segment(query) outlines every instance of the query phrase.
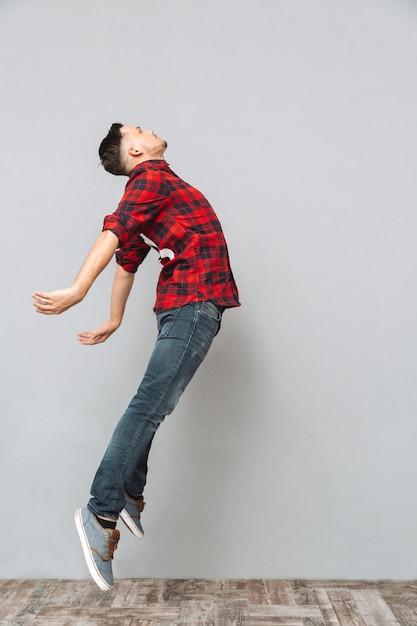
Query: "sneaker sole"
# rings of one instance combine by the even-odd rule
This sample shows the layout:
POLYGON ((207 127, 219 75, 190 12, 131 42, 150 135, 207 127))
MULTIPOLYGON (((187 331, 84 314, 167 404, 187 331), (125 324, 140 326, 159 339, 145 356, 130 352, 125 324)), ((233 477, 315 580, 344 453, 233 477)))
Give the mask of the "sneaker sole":
POLYGON ((114 588, 106 582, 101 575, 94 561, 85 531, 81 515, 81 508, 75 512, 75 524, 81 543, 85 559, 90 573, 95 583, 104 591, 114 588))
POLYGON ((135 523, 131 517, 124 508, 119 515, 122 520, 129 530, 131 531, 133 535, 139 539, 143 538, 144 534, 140 532, 135 523))

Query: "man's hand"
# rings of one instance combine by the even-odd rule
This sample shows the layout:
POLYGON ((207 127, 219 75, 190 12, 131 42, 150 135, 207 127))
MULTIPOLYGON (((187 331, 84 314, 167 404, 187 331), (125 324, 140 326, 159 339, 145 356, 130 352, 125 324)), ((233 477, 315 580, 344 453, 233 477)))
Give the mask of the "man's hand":
POLYGON ((33 305, 38 313, 46 314, 47 315, 60 314, 81 301, 83 297, 81 293, 73 287, 57 290, 49 293, 36 291, 32 296, 33 300, 33 305))
POLYGON ((92 331, 87 331, 79 333, 77 337, 79 342, 84 345, 93 345, 104 342, 108 339, 110 335, 116 331, 120 324, 112 320, 108 320, 92 331))

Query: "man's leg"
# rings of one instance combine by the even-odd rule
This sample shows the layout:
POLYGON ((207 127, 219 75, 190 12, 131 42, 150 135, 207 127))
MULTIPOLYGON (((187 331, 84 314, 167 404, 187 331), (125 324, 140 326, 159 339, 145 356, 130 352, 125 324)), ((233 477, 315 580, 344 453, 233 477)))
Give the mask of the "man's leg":
MULTIPOLYGON (((185 388, 204 359, 213 340, 219 329, 221 317, 219 310, 211 302, 198 302, 158 314, 158 338, 143 380, 137 392, 117 425, 93 482, 91 490, 91 498, 88 504, 89 510, 98 516, 116 519, 124 507, 126 499, 125 492, 132 489, 132 482, 138 475, 138 468, 152 441, 153 436, 166 415, 172 412, 185 388)), ((143 484, 136 487, 140 489, 143 484)))
POLYGON ((125 505, 119 516, 128 528, 138 539, 142 539, 144 535, 144 531, 141 519, 141 515, 146 504, 142 495, 146 484, 148 468, 148 458, 153 439, 152 437, 131 479, 125 483, 125 494, 126 498, 125 505))
MULTIPOLYGON (((113 588, 112 558, 119 539, 119 532, 113 528, 101 527, 116 520, 127 504, 126 491, 136 477, 139 482, 135 488, 141 490, 146 479, 146 472, 141 464, 146 459, 154 434, 166 415, 172 412, 186 386, 203 360, 220 326, 221 313, 211 302, 197 302, 158 315, 158 338, 143 380, 137 392, 117 425, 93 482, 90 500, 87 507, 76 512, 75 521, 90 574, 101 589, 113 588), (137 477, 142 473, 142 478, 137 477)), ((139 525, 133 524, 131 530, 138 536, 139 525)))
POLYGON ((153 439, 153 435, 151 440, 148 444, 143 455, 138 464, 131 478, 125 481, 125 490, 127 494, 134 498, 139 498, 143 493, 146 483, 147 479, 148 467, 148 460, 149 454, 153 439))

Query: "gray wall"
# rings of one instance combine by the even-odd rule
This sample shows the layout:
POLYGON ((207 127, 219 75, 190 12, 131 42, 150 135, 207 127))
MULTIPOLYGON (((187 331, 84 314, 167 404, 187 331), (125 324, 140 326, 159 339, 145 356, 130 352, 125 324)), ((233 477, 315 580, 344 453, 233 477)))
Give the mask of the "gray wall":
POLYGON ((60 317, 36 316, 31 307, 31 292, 68 286, 101 228, 103 215, 113 211, 126 183, 98 168, 97 146, 113 120, 152 128, 170 142, 166 157, 174 171, 202 189, 222 219, 243 306, 225 315, 222 333, 173 416, 160 429, 153 449, 144 520, 146 536, 141 544, 123 530, 114 569, 117 577, 309 577, 412 578, 417 576, 416 434, 416 310, 417 4, 409 0, 151 0, 3 0, 0 5, 2 271, 1 432, 1 577, 88 577, 73 524, 73 511, 87 501, 91 480, 113 427, 139 382, 154 341, 153 299, 158 266, 150 257, 137 277, 122 329, 102 346, 88 347, 76 343, 76 332, 93 328, 106 319, 113 267, 106 268, 83 303, 60 317))

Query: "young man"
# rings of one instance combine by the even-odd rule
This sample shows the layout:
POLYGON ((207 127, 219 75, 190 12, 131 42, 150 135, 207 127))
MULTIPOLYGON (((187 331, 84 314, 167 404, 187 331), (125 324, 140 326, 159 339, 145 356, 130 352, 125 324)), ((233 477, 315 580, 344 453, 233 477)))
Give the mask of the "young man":
POLYGON ((33 303, 37 312, 44 314, 60 314, 83 299, 96 278, 116 253, 116 267, 112 289, 109 319, 93 331, 80 333, 78 339, 82 344, 93 345, 104 341, 120 326, 136 270, 152 247, 158 251, 161 265, 154 310, 157 317, 158 333, 157 340, 142 382, 116 427, 93 481, 90 499, 86 507, 76 512, 75 519, 85 558, 93 579, 102 590, 113 588, 112 558, 119 539, 116 523, 119 517, 139 539, 144 535, 140 517, 144 507, 143 492, 146 483, 148 454, 156 431, 166 415, 172 412, 186 386, 205 357, 219 328, 224 309, 239 306, 237 289, 230 266, 227 248, 220 224, 211 206, 201 193, 178 177, 162 158, 168 144, 149 130, 114 123, 99 147, 100 162, 109 173, 129 176, 124 194, 115 212, 104 219, 103 230, 93 246, 71 287, 48 293, 38 291, 33 294, 33 303))

